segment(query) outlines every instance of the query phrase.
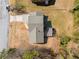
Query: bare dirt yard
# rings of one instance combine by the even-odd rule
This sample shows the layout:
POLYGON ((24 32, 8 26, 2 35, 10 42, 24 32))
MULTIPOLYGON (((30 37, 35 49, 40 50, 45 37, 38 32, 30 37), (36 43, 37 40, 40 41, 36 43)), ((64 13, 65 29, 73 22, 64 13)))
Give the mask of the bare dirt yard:
POLYGON ((31 46, 29 46, 30 44, 29 43, 28 30, 22 22, 12 22, 11 24, 10 22, 9 35, 9 44, 8 44, 10 48, 27 48, 31 46))

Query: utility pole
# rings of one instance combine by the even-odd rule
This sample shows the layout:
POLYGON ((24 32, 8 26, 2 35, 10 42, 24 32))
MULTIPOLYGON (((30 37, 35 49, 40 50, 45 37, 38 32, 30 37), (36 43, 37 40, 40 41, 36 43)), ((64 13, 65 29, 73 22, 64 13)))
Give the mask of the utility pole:
POLYGON ((8 9, 7 11, 6 7, 8 4, 8 0, 0 0, 0 52, 4 49, 8 48, 8 33, 9 25, 8 27, 9 23, 9 18, 8 9))

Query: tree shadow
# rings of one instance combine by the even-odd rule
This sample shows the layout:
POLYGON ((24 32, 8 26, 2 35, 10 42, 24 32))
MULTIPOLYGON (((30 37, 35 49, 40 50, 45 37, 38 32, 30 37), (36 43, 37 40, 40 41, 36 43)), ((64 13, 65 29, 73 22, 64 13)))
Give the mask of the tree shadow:
POLYGON ((56 1, 57 0, 50 0, 49 3, 49 5, 55 5, 56 1))
POLYGON ((38 6, 46 6, 55 5, 56 0, 44 0, 46 1, 37 2, 33 2, 32 0, 32 3, 36 4, 38 6), (46 2, 47 1, 49 2, 46 2))
POLYGON ((51 21, 48 21, 48 16, 44 16, 44 43, 47 43, 48 37, 54 37, 56 34, 56 29, 52 27, 52 25, 51 21), (49 33, 49 34, 48 35, 48 33, 49 33))

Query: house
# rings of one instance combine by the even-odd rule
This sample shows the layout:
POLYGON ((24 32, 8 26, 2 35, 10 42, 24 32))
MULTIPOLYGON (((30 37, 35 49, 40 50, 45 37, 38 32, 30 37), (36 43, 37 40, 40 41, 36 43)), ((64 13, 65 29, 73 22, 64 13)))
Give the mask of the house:
POLYGON ((26 28, 28 24, 29 36, 29 40, 31 44, 34 43, 44 43, 44 23, 43 25, 44 21, 43 23, 44 18, 42 13, 40 12, 31 12, 31 13, 20 15, 18 15, 14 16, 10 15, 10 22, 23 22, 25 24, 26 28), (27 24, 27 25, 26 26, 26 24, 27 24))
POLYGON ((32 12, 30 13, 21 15, 11 16, 10 17, 10 22, 16 21, 17 22, 23 22, 27 28, 26 23, 28 25, 29 37, 29 41, 31 44, 38 43, 44 43, 44 42, 45 37, 44 39, 45 35, 47 37, 52 36, 52 27, 49 26, 49 24, 52 25, 48 22, 50 21, 46 21, 46 22, 43 20, 48 20, 48 18, 45 19, 43 13, 41 12, 32 12), (44 29, 45 26, 46 29, 44 29), (43 23, 48 23, 46 24, 43 23))
POLYGON ((31 43, 44 43, 44 24, 43 26, 44 20, 43 22, 44 19, 43 14, 40 12, 34 12, 31 14, 30 15, 28 19, 29 34, 30 42, 31 43))

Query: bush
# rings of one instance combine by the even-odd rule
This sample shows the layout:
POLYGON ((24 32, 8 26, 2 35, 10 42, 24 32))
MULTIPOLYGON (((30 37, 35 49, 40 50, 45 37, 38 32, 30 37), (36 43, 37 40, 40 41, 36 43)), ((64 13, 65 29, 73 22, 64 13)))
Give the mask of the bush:
POLYGON ((63 35, 60 37, 60 42, 61 46, 66 47, 66 46, 71 39, 69 36, 63 35))
POLYGON ((55 55, 56 54, 52 53, 54 52, 49 49, 41 48, 35 48, 27 51, 26 49, 26 51, 23 55, 23 58, 21 59, 53 59, 55 55))
POLYGON ((0 59, 55 59, 53 58, 57 55, 53 53, 53 49, 52 52, 50 49, 40 48, 34 48, 30 50, 25 50, 13 49, 9 49, 3 50, 0 54, 0 59))
POLYGON ((73 41, 77 43, 79 43, 79 31, 75 31, 73 34, 74 38, 73 37, 74 40, 73 41))
POLYGON ((34 50, 32 51, 26 51, 23 55, 23 59, 33 59, 34 57, 35 55, 35 57, 39 56, 39 52, 34 50))
POLYGON ((16 2, 15 6, 15 10, 17 10, 17 12, 25 12, 26 10, 26 4, 22 2, 16 2))
MULTIPOLYGON (((73 11, 74 17, 74 28, 77 30, 78 30, 79 26, 79 0, 75 0, 73 11), (77 28, 75 28, 75 27, 76 27, 77 28)), ((79 43, 79 31, 76 31, 73 33, 73 36, 74 42, 79 43)))
POLYGON ((7 58, 9 55, 14 53, 16 49, 5 49, 1 52, 0 53, 0 59, 7 59, 7 58))
POLYGON ((0 59, 6 59, 7 55, 7 51, 5 50, 3 50, 0 54, 0 59))
POLYGON ((79 26, 79 0, 75 0, 73 11, 74 17, 74 24, 75 26, 79 26))

